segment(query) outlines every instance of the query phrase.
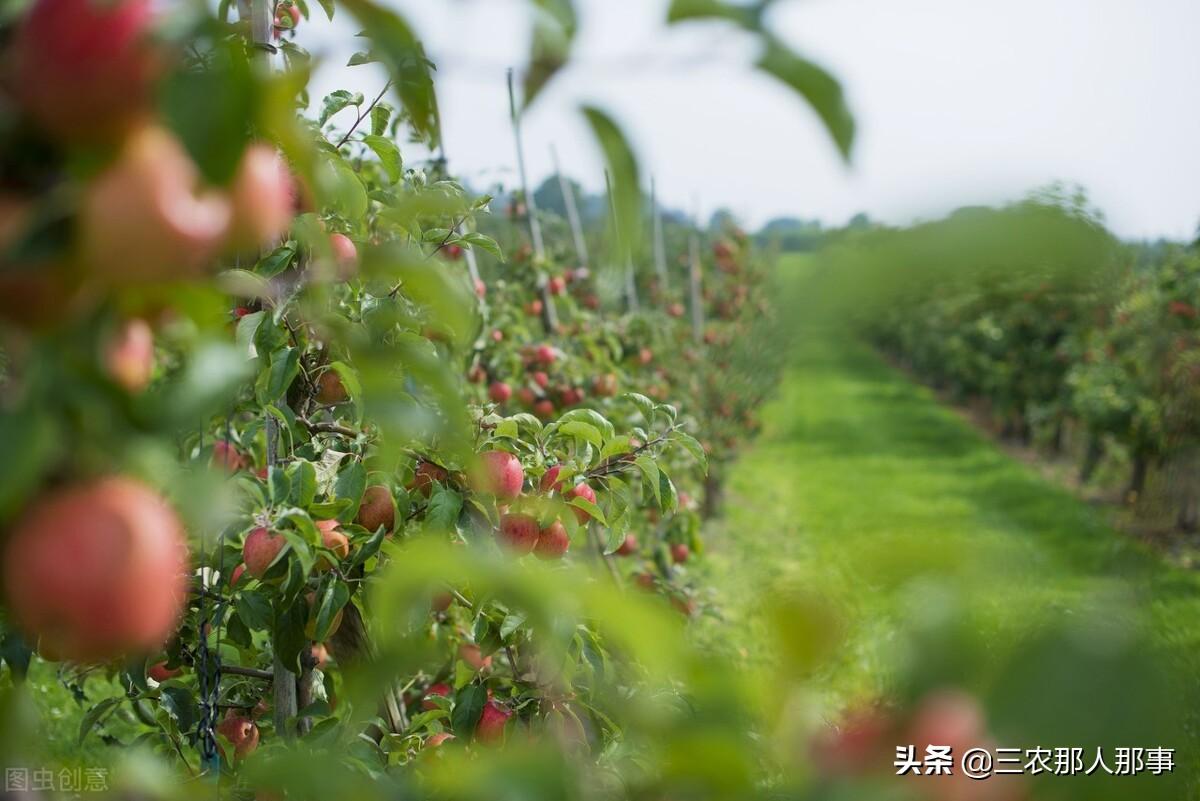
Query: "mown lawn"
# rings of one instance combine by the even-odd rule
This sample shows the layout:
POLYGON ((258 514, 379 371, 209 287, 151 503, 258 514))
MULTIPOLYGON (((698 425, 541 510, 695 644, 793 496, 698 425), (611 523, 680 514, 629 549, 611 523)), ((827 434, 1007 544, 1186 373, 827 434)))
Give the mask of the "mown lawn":
POLYGON ((794 591, 829 600, 842 622, 843 643, 814 683, 831 709, 866 698, 915 692, 941 682, 966 684, 994 706, 1023 692, 1014 676, 1024 670, 1027 685, 1045 678, 1044 694, 1022 699, 1014 716, 1037 716, 1038 705, 1057 704, 1056 714, 1093 722, 1101 711, 1111 730, 1132 736, 1139 726, 1186 751, 1194 748, 1195 719, 1136 721, 1142 683, 1157 684, 1167 705, 1182 709, 1194 703, 1196 677, 1200 675, 1200 576, 1178 569, 1109 526, 1106 516, 1007 456, 982 434, 839 327, 810 319, 797 329, 789 370, 776 400, 764 411, 764 433, 732 470, 726 516, 712 550, 712 571, 726 605, 735 646, 750 660, 763 629, 763 593, 794 591))

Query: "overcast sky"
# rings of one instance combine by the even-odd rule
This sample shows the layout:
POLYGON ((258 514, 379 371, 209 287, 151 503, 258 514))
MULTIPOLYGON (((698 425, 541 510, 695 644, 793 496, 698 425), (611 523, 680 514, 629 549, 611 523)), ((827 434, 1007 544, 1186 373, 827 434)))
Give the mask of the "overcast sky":
MULTIPOLYGON (((696 201, 705 214, 724 204, 754 227, 775 216, 815 217, 836 225, 860 210, 893 223, 937 216, 960 205, 1003 202, 1054 180, 1081 183, 1117 233, 1129 237, 1190 237, 1200 220, 1200 52, 1200 1, 1187 0, 780 0, 773 17, 776 33, 840 77, 860 127, 851 165, 842 163, 811 112, 787 91, 747 67, 755 52, 741 36, 719 24, 662 25, 667 0, 576 0, 582 15, 577 66, 558 77, 524 121, 528 162, 534 184, 551 171, 550 146, 555 145, 566 170, 593 190, 604 187, 599 157, 576 111, 584 101, 605 107, 622 123, 667 204, 690 210, 696 201)), ((529 44, 526 0, 391 0, 417 27, 438 67, 438 84, 450 167, 478 186, 515 180, 513 140, 507 122, 504 70, 521 64, 529 44)), ((300 38, 325 64, 312 88, 318 93, 345 86, 373 96, 385 78, 371 67, 341 68, 355 48, 350 20, 326 22, 314 2, 314 16, 300 38)))

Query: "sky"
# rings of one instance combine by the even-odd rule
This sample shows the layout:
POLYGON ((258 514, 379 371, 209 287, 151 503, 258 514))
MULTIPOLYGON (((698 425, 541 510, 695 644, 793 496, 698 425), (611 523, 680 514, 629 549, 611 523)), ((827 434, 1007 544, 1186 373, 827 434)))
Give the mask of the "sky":
MULTIPOLYGON (((522 123, 530 178, 535 185, 552 173, 552 146, 565 170, 594 192, 603 189, 602 161, 577 109, 585 102, 603 107, 622 124, 665 205, 706 215, 724 205, 752 228, 778 216, 815 218, 836 226, 860 211, 892 224, 934 218, 963 205, 1003 203, 1056 180, 1083 186, 1116 234, 1130 238, 1191 238, 1200 220, 1200 56, 1200 1, 1178 0, 779 0, 770 18, 776 34, 840 78, 857 121, 859 133, 849 165, 841 160, 812 111, 787 90, 753 70, 754 44, 722 23, 664 24, 667 0, 575 0, 582 19, 574 66, 554 80, 522 123)), ((447 154, 453 171, 475 186, 516 182, 514 142, 508 122, 505 70, 523 64, 529 41, 528 0, 388 0, 413 23, 435 63, 447 154)), ((386 79, 376 66, 344 68, 357 46, 353 21, 339 16, 330 24, 313 2, 314 15, 297 36, 322 62, 312 87, 315 98, 335 88, 351 88, 373 98, 386 79)))

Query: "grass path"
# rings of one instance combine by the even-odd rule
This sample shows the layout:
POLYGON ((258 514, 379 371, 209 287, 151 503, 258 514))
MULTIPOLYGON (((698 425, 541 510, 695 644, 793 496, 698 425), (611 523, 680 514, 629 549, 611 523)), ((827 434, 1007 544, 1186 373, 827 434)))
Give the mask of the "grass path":
MULTIPOLYGON (((957 616, 966 632, 951 646, 952 659, 971 649, 973 674, 980 686, 994 685, 1010 673, 1016 643, 1054 624, 1092 625, 1097 640, 1141 637, 1166 651, 1153 661, 1187 682, 1200 675, 1200 576, 1175 568, 1109 526, 1102 513, 1045 480, 1031 468, 1017 462, 866 347, 834 332, 812 329, 800 337, 778 398, 764 411, 764 430, 755 446, 733 468, 725 520, 712 548, 713 574, 735 625, 725 628, 746 638, 732 644, 752 654, 754 639, 762 635, 762 590, 781 585, 833 598, 851 622, 849 641, 820 685, 838 702, 893 690, 899 665, 913 662, 912 638, 900 635, 929 621, 957 616)), ((1096 695, 1119 692, 1121 678, 1098 670, 1096 695)))

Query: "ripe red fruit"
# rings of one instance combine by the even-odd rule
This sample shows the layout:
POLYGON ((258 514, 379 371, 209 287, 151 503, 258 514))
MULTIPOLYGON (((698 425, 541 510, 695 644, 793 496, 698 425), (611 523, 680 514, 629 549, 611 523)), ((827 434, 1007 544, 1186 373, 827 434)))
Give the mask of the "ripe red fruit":
POLYGON ((690 550, 688 545, 681 543, 672 544, 670 551, 673 562, 678 563, 683 563, 687 561, 690 555, 690 550))
POLYGON ((475 279, 474 284, 475 292, 478 298, 483 299, 486 295, 486 286, 481 279, 475 279))
POLYGON ((562 468, 561 465, 554 465, 547 470, 543 475, 539 484, 541 491, 545 492, 549 492, 560 489, 563 483, 557 480, 562 468))
POLYGON ((539 299, 535 299, 526 304, 525 309, 526 313, 530 316, 539 316, 543 311, 544 307, 543 302, 539 299))
POLYGON ((420 461, 414 471, 414 477, 407 487, 411 490, 419 492, 425 497, 429 497, 434 482, 443 483, 448 479, 449 475, 445 469, 428 461, 420 461))
MULTIPOLYGON (((585 483, 581 483, 574 486, 562 493, 563 499, 569 503, 573 498, 581 498, 593 504, 596 504, 596 495, 594 490, 590 486, 585 483)), ((591 517, 585 510, 575 507, 572 510, 580 524, 586 524, 591 517)))
POLYGON ((149 36, 154 19, 153 0, 122 0, 104 3, 93 0, 38 0, 24 19, 12 40, 13 87, 22 105, 41 127, 63 141, 75 143, 114 142, 142 117, 149 102, 160 61, 149 36))
POLYGON ((239 563, 233 570, 230 577, 230 586, 236 586, 246 570, 246 567, 244 563, 239 563))
POLYGON ((531 406, 537 401, 537 396, 531 388, 527 387, 521 387, 517 392, 518 401, 525 406, 531 406))
POLYGON ((626 535, 625 539, 615 552, 616 555, 623 556, 629 556, 637 553, 639 546, 638 540, 634 534, 631 533, 626 535))
POLYGON ((583 394, 579 389, 572 387, 565 387, 561 393, 561 401, 564 406, 573 406, 582 402, 583 398, 583 394))
POLYGON ((638 353, 637 360, 642 365, 649 365, 653 359, 653 352, 648 348, 642 348, 638 353))
POLYGON ((612 373, 597 376, 593 381, 593 391, 597 396, 604 397, 611 397, 616 394, 618 387, 618 381, 616 375, 612 373))
POLYGON ((444 683, 436 683, 431 685, 425 692, 422 703, 422 709, 427 710, 437 709, 438 705, 435 701, 431 700, 431 696, 445 697, 449 697, 452 691, 451 687, 444 683))
POLYGON ((207 268, 224 241, 232 219, 231 203, 222 195, 197 192, 200 176, 183 147, 167 130, 148 125, 127 138, 115 161, 95 178, 83 193, 79 219, 81 260, 92 273, 112 282, 176 279, 195 276, 207 268))
POLYGON ((484 657, 480 648, 477 644, 471 643, 463 643, 458 650, 458 657, 471 668, 477 671, 488 669, 492 665, 492 660, 491 656, 484 657))
POLYGON ((285 232, 292 218, 295 191, 290 172, 279 153, 273 147, 262 144, 253 144, 246 148, 230 189, 233 217, 230 233, 230 243, 236 249, 250 249, 272 244, 285 232))
POLYGON ((395 508, 391 492, 385 485, 371 485, 365 490, 356 518, 356 522, 368 531, 375 532, 382 526, 386 532, 391 532, 394 526, 395 518, 395 508))
POLYGON ((656 583, 655 578, 651 573, 642 571, 634 576, 635 582, 639 587, 646 590, 650 590, 654 589, 656 583))
POLYGON ((11 613, 16 621, 61 658, 100 662, 129 653, 159 649, 173 632, 186 600, 188 559, 186 539, 181 522, 165 500, 155 491, 132 479, 115 476, 55 492, 33 502, 9 536, 4 557, 5 585, 11 613))
POLYGON ((538 345, 534 352, 534 358, 536 362, 545 365, 552 365, 556 360, 557 356, 553 347, 547 344, 538 345))
POLYGON ((562 276, 553 276, 548 281, 547 287, 550 293, 556 296, 560 295, 565 291, 566 281, 562 276))
MULTIPOLYGON (((333 552, 338 562, 349 556, 350 548, 349 540, 339 527, 340 523, 336 520, 322 520, 315 523, 321 535, 323 546, 333 552)), ((327 571, 333 567, 327 556, 321 556, 317 561, 315 566, 318 571, 327 571)))
POLYGON ((216 728, 216 731, 234 746, 235 754, 238 758, 245 758, 255 751, 259 742, 259 731, 257 725, 250 718, 230 713, 216 728))
POLYGON ((259 527, 252 530, 247 536, 243 545, 243 561, 247 571, 252 577, 261 579, 287 544, 286 538, 281 534, 272 534, 267 528, 259 527))
POLYGON ((468 370, 467 377, 470 382, 478 384, 483 383, 487 378, 487 373, 485 369, 478 364, 475 364, 468 370))
POLYGON ((165 662, 160 661, 149 667, 147 671, 147 676, 157 682, 163 682, 169 679, 180 675, 181 671, 179 668, 169 669, 165 662))
POLYGON ((454 735, 446 732, 441 732, 431 735, 426 741, 426 747, 437 747, 449 740, 455 739, 454 735))
POLYGON ((530 553, 538 542, 539 530, 537 520, 530 515, 515 513, 501 515, 497 538, 501 545, 517 555, 522 555, 530 553))
POLYGON ((339 374, 334 369, 328 369, 319 375, 316 400, 323 405, 335 405, 345 402, 349 396, 339 374))
POLYGON ((549 384, 549 376, 543 371, 535 371, 532 375, 533 380, 540 388, 545 389, 549 384))
POLYGON ((435 594, 431 601, 431 611, 438 613, 445 612, 452 604, 454 600, 454 596, 449 592, 441 592, 435 594))
POLYGON ((324 644, 318 643, 311 645, 310 654, 313 664, 316 669, 323 669, 328 662, 329 655, 328 650, 324 644))
POLYGON ((475 484, 478 490, 494 495, 500 499, 512 500, 520 495, 524 479, 524 471, 518 459, 512 454, 502 451, 488 451, 480 455, 475 484))
POLYGON ((496 403, 505 403, 512 397, 512 389, 506 382, 497 381, 490 384, 488 391, 489 398, 496 403))
POLYGON ((125 322, 106 343, 103 356, 104 365, 107 373, 113 381, 131 393, 140 392, 149 384, 154 366, 154 339, 152 329, 143 319, 132 319, 125 322))
POLYGON ((457 260, 461 258, 462 254, 462 248, 457 244, 448 244, 443 250, 446 257, 451 260, 457 260))
POLYGON ((337 271, 337 276, 342 280, 349 280, 357 273, 358 265, 358 252, 355 243, 348 237, 340 233, 335 233, 330 236, 329 243, 337 271))
POLYGON ((540 559, 545 560, 552 560, 561 559, 569 549, 570 541, 566 528, 560 521, 556 520, 539 532, 533 553, 540 559))
POLYGON ((547 420, 555 416, 556 410, 554 403, 548 399, 541 399, 534 404, 533 409, 534 414, 540 419, 547 420))
POLYGON ((487 744, 497 743, 503 739, 506 724, 513 713, 493 701, 489 701, 485 704, 475 732, 475 739, 479 742, 487 744))
POLYGON ((504 335, 502 331, 498 329, 496 329, 491 332, 491 336, 492 340, 496 343, 503 341, 504 335))
POLYGON ((685 308, 682 303, 674 302, 667 307, 667 312, 671 317, 678 318, 682 317, 685 313, 685 308))

